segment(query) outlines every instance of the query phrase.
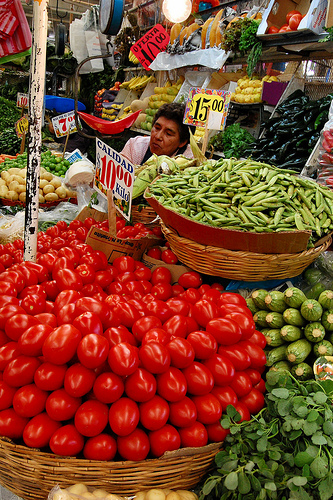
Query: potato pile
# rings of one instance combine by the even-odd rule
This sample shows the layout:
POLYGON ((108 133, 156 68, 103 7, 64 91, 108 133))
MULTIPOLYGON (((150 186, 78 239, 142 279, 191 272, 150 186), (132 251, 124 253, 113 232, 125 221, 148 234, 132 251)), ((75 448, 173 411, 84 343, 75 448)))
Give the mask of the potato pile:
MULTIPOLYGON (((24 202, 26 201, 26 175, 27 169, 22 167, 22 169, 13 167, 1 172, 0 185, 0 197, 8 200, 24 202)), ((76 196, 76 193, 66 188, 60 179, 41 167, 40 172, 39 197, 39 203, 47 203, 71 197, 76 196)))

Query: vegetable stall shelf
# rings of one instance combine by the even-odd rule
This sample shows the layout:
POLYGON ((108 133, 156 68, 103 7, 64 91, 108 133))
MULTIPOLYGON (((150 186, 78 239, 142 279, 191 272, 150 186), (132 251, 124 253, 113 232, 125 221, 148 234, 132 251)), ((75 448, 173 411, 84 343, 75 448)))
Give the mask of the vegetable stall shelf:
POLYGON ((63 457, 15 444, 7 438, 0 438, 0 484, 24 499, 45 500, 53 486, 58 485, 63 488, 79 482, 91 487, 96 487, 105 489, 111 493, 130 496, 141 490, 153 488, 191 489, 203 478, 213 465, 215 456, 221 448, 222 443, 215 443, 199 448, 185 448, 172 452, 168 452, 160 458, 141 461, 115 461, 109 462, 63 457))
POLYGON ((332 241, 330 236, 320 245, 298 253, 272 254, 265 254, 253 252, 229 250, 212 246, 206 246, 184 237, 181 237, 174 229, 161 223, 162 231, 165 237, 168 241, 171 249, 182 263, 199 272, 213 276, 217 276, 229 279, 252 281, 257 281, 273 279, 285 279, 294 277, 299 275, 323 252, 329 247, 332 241))

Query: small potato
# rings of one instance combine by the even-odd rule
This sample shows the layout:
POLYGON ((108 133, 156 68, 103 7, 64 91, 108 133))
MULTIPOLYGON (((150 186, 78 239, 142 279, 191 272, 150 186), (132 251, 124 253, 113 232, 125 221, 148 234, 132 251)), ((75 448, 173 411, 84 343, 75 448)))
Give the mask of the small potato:
POLYGON ((40 179, 39 185, 40 189, 42 189, 48 184, 50 183, 45 179, 40 179))
POLYGON ((147 491, 146 494, 145 500, 164 500, 166 499, 164 491, 161 489, 154 488, 147 491))
POLYGON ((104 498, 109 494, 106 490, 102 489, 96 489, 93 491, 93 495, 98 498, 104 498))
POLYGON ((45 168, 41 166, 40 169, 40 175, 42 175, 47 172, 45 168))
POLYGON ((18 188, 19 184, 16 180, 12 180, 8 185, 9 190, 12 191, 17 191, 17 186, 18 188))
POLYGON ((8 187, 5 185, 1 186, 0 187, 0 197, 5 197, 8 192, 8 187))
POLYGON ((9 171, 2 171, 1 174, 1 178, 5 180, 6 182, 7 180, 10 176, 11 175, 7 172, 9 171))
POLYGON ((6 186, 6 181, 4 179, 0 178, 0 186, 6 186))
POLYGON ((76 197, 77 195, 76 191, 71 190, 66 188, 66 197, 76 197))
POLYGON ((173 491, 173 490, 165 488, 164 487, 163 491, 165 495, 166 496, 173 491))
POLYGON ((15 191, 9 190, 6 196, 6 200, 7 199, 14 201, 17 201, 18 199, 18 193, 15 191))
POLYGON ((26 168, 22 169, 21 169, 18 175, 21 177, 25 179, 26 178, 27 170, 26 168))
POLYGON ((8 174, 10 175, 5 179, 7 183, 8 186, 14 179, 13 180, 13 175, 8 174))
POLYGON ((50 185, 51 183, 56 189, 62 186, 62 184, 61 180, 55 177, 50 181, 50 185))
POLYGON ((182 500, 182 498, 179 494, 174 491, 173 491, 167 495, 166 500, 182 500))
POLYGON ((67 488, 67 490, 68 492, 73 493, 79 495, 88 491, 88 489, 86 485, 82 483, 77 483, 67 488))
POLYGON ((48 202, 57 201, 59 198, 57 194, 55 193, 49 193, 45 194, 45 198, 44 196, 46 202, 48 202))
POLYGON ((20 184, 21 184, 25 183, 24 179, 19 175, 13 175, 12 180, 14 180, 18 182, 20 184))
POLYGON ((44 194, 53 193, 55 192, 55 189, 53 185, 49 184, 48 184, 44 186, 43 189, 44 194))
POLYGON ((43 195, 39 194, 39 203, 45 203, 45 199, 43 195))
POLYGON ((55 192, 61 199, 66 198, 67 195, 66 190, 63 186, 58 187, 55 191, 55 192))
POLYGON ((55 491, 53 495, 53 500, 70 500, 70 496, 66 489, 60 489, 59 487, 59 490, 55 491))
POLYGON ((18 168, 12 167, 14 168, 9 168, 8 171, 9 174, 12 175, 18 175, 21 170, 22 169, 18 168))
POLYGON ((41 174, 41 179, 44 179, 50 182, 53 178, 53 174, 50 172, 45 171, 45 173, 41 174))
POLYGON ((96 498, 92 493, 87 491, 87 492, 82 493, 80 496, 84 497, 86 499, 91 500, 95 500, 96 498))
POLYGON ((21 192, 19 195, 19 201, 24 202, 26 201, 26 192, 21 192))
POLYGON ((198 500, 198 499, 197 495, 193 492, 188 490, 176 490, 176 493, 180 495, 182 499, 183 500, 198 500))
POLYGON ((135 496, 133 500, 145 500, 147 492, 148 491, 139 491, 135 496))
POLYGON ((119 496, 114 494, 108 494, 105 498, 105 500, 123 500, 122 497, 119 496))
POLYGON ((16 190, 18 194, 25 192, 24 193, 26 192, 26 185, 19 185, 16 190))

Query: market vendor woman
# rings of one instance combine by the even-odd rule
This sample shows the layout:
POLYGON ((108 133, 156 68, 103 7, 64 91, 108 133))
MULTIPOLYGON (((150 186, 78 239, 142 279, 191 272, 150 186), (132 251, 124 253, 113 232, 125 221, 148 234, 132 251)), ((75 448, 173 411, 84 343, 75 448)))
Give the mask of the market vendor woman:
POLYGON ((159 155, 166 155, 170 157, 181 154, 189 158, 193 158, 193 154, 190 145, 190 134, 189 127, 183 124, 183 118, 185 110, 184 104, 176 103, 169 103, 161 106, 158 110, 154 117, 150 136, 139 136, 129 139, 121 152, 133 165, 141 165, 147 161, 153 154, 159 155))

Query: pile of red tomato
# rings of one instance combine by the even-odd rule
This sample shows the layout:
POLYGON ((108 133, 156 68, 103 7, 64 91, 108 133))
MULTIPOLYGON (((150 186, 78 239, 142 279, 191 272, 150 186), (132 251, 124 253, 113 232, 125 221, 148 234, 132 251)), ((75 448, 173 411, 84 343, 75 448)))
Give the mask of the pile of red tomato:
POLYGON ((267 33, 269 34, 282 33, 290 31, 295 31, 297 30, 300 23, 303 18, 303 15, 297 10, 292 10, 287 13, 286 18, 286 23, 279 27, 273 25, 268 28, 267 33))
POLYGON ((128 256, 118 257, 111 266, 102 252, 94 250, 82 241, 83 229, 92 222, 73 221, 68 225, 63 222, 38 234, 38 254, 36 263, 22 261, 22 240, 0 246, 0 436, 6 436, 29 447, 37 448, 65 456, 79 456, 99 460, 143 460, 147 457, 159 457, 166 451, 188 446, 202 446, 210 442, 223 441, 227 433, 220 425, 221 416, 228 404, 234 405, 244 420, 263 408, 265 384, 261 376, 265 365, 265 337, 255 330, 255 324, 243 298, 238 294, 222 292, 219 284, 203 285, 200 275, 194 271, 184 273, 176 285, 170 285, 171 275, 165 267, 157 268, 153 273, 141 263, 128 256))

